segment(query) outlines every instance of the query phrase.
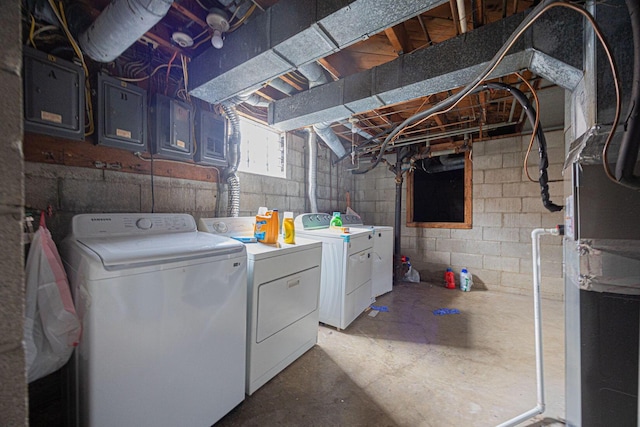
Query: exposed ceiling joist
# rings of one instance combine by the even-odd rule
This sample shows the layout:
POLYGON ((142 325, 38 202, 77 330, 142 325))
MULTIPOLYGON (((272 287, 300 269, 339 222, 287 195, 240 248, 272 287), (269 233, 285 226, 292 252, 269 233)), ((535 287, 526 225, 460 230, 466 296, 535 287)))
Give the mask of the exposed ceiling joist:
MULTIPOLYGON (((269 124, 282 130, 290 130, 319 122, 336 121, 364 111, 464 86, 485 68, 487 64, 524 18, 525 14, 521 13, 435 45, 427 49, 418 50, 380 66, 272 103, 269 108, 269 124)), ((582 53, 579 40, 572 38, 561 38, 562 34, 572 31, 577 34, 582 29, 582 20, 575 14, 562 10, 551 16, 541 18, 512 48, 491 76, 498 77, 528 68, 555 83, 561 80, 563 88, 576 82, 576 77, 581 75, 582 53), (555 67, 548 66, 551 61, 555 67)))
POLYGON ((264 12, 253 17, 252 21, 227 36, 223 50, 209 49, 192 61, 190 94, 211 103, 217 103, 243 92, 258 88, 266 82, 300 66, 328 55, 432 8, 446 2, 446 0, 398 0, 391 2, 384 0, 344 0, 328 2, 319 0, 282 0, 264 12))

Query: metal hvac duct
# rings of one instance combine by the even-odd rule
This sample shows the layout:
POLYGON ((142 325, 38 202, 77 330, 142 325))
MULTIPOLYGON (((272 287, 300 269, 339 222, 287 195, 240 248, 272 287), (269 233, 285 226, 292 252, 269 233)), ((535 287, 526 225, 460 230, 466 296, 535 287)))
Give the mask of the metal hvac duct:
POLYGON ((105 63, 113 61, 119 56, 165 16, 174 0, 113 0, 103 11, 88 29, 79 35, 79 43, 83 52, 96 61, 105 63))
POLYGON ((330 126, 331 122, 325 122, 321 123, 313 124, 313 128, 317 134, 327 145, 336 155, 340 160, 347 155, 347 153, 343 145, 331 128, 330 126))
POLYGON ((308 189, 308 195, 310 203, 310 213, 317 213, 318 211, 316 190, 317 188, 317 147, 316 134, 312 128, 308 128, 308 144, 309 152, 308 189))

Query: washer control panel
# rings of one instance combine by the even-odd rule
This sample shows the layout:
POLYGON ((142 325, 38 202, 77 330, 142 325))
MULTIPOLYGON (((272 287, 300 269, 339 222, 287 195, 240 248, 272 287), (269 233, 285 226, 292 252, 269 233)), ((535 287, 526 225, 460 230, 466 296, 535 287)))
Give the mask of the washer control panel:
POLYGON ((306 213, 300 215, 296 217, 294 222, 296 227, 299 227, 306 230, 329 228, 332 217, 331 215, 324 213, 306 213))
POLYGON ((80 237, 115 236, 119 235, 146 234, 166 233, 196 231, 196 224, 194 219, 191 215, 185 214, 155 214, 133 213, 131 214, 84 214, 74 216, 72 223, 72 231, 75 236, 80 237))

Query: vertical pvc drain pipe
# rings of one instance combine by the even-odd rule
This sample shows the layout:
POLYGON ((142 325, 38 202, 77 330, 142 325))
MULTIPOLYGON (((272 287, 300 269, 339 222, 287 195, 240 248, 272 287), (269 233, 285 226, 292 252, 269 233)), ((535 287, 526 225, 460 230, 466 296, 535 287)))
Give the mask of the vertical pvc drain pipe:
POLYGON ((561 234, 559 229, 534 229, 531 234, 532 242, 533 282, 534 312, 534 323, 535 345, 536 367, 537 403, 535 407, 503 423, 498 425, 498 427, 511 427, 523 422, 537 415, 542 414, 545 410, 543 366, 542 339, 541 304, 540 290, 541 276, 540 245, 540 237, 545 234, 556 235, 561 234))

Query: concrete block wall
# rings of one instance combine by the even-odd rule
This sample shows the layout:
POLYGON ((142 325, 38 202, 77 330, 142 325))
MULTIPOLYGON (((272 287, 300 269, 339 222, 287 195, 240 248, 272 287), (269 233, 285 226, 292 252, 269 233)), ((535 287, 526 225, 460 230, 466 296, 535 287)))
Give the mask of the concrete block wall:
MULTIPOLYGON (((421 274, 422 279, 442 282, 445 269, 452 266, 457 275, 465 266, 474 276, 476 289, 487 289, 519 294, 530 294, 532 290, 531 230, 539 227, 550 228, 563 223, 563 212, 550 213, 541 204, 539 184, 528 182, 522 167, 529 137, 523 136, 474 143, 472 156, 473 166, 473 229, 443 229, 406 227, 406 185, 403 186, 402 229, 402 254, 410 256, 412 264, 421 274)), ((393 226, 395 184, 393 174, 379 166, 374 171, 359 177, 356 183, 357 193, 357 208, 367 222, 393 226)), ((541 290, 544 298, 563 299, 562 241, 560 237, 544 236, 541 243, 542 263, 542 279, 541 290)), ((561 171, 564 154, 564 136, 562 131, 547 132, 550 179, 563 179, 561 171)), ((557 204, 564 204, 563 182, 550 183, 551 200, 557 204)), ((533 179, 537 178, 537 150, 535 146, 529 160, 529 170, 533 179)))
POLYGON ((2 132, 2 156, 0 160, 0 177, 2 184, 0 191, 0 270, 2 277, 0 286, 0 426, 20 426, 27 425, 27 387, 23 338, 24 312, 24 286, 22 232, 22 224, 24 192, 23 184, 22 129, 22 86, 21 79, 20 2, 4 2, 0 19, 0 90, 4 97, 3 107, 0 111, 0 128, 2 132))
MULTIPOLYGON (((55 241, 60 242, 70 231, 71 218, 78 213, 107 213, 152 212, 151 180, 149 176, 99 169, 94 169, 48 164, 25 162, 25 206, 36 209, 46 209, 50 204, 54 212, 53 217, 47 219, 48 226, 55 241)), ((154 181, 154 212, 165 213, 189 213, 197 218, 215 216, 217 196, 217 183, 196 181, 155 176, 154 181)))

